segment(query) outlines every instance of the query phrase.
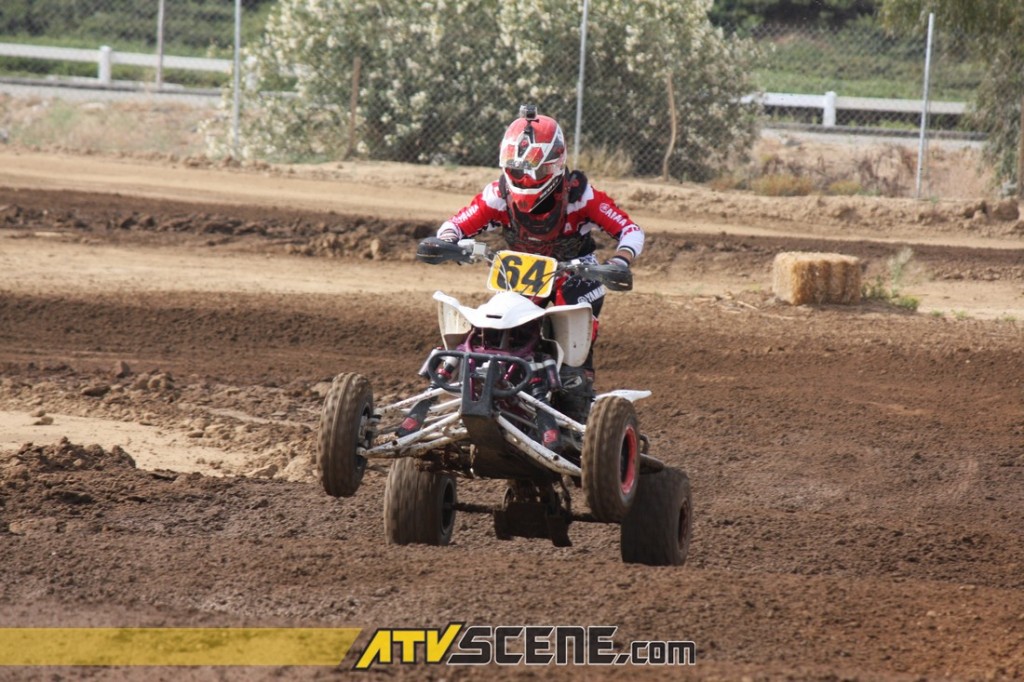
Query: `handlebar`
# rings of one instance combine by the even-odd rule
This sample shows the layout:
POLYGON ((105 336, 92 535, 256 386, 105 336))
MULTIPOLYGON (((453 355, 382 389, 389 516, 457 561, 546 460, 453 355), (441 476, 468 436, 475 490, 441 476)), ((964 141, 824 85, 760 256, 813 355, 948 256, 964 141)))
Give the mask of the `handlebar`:
MULTIPOLYGON (((471 239, 465 239, 455 243, 435 237, 427 237, 418 244, 416 259, 432 265, 447 262, 467 264, 480 260, 492 261, 494 254, 486 245, 471 239)), ((628 291, 632 289, 633 279, 631 270, 627 267, 615 264, 600 264, 583 262, 578 259, 558 262, 556 273, 568 274, 603 284, 613 291, 628 291)))
POLYGON ((437 237, 428 237, 420 242, 417 249, 416 259, 432 265, 447 262, 471 263, 474 259, 474 250, 470 248, 464 248, 461 244, 443 240, 437 237))
POLYGON ((633 283, 633 277, 630 269, 620 265, 610 264, 575 263, 571 261, 567 263, 559 263, 560 269, 565 266, 564 271, 584 279, 599 282, 612 291, 628 291, 632 289, 633 283))

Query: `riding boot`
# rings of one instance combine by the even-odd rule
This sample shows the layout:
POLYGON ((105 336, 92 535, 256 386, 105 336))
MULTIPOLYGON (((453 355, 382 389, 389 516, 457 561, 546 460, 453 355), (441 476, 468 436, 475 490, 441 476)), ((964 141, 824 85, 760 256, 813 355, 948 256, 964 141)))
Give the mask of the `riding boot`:
POLYGON ((561 451, 562 447, 560 431, 554 418, 551 414, 542 410, 538 410, 535 420, 541 444, 545 447, 557 453, 561 451))
POLYGON ((582 424, 586 423, 594 397, 594 370, 585 366, 575 367, 563 365, 560 372, 561 388, 557 393, 556 406, 568 417, 582 424))
MULTIPOLYGON (((541 409, 536 409, 535 424, 537 432, 537 440, 545 447, 555 452, 561 452, 561 434, 554 417, 549 413, 541 409)), ((548 398, 548 384, 535 378, 532 383, 531 392, 534 397, 544 403, 550 405, 548 398)))

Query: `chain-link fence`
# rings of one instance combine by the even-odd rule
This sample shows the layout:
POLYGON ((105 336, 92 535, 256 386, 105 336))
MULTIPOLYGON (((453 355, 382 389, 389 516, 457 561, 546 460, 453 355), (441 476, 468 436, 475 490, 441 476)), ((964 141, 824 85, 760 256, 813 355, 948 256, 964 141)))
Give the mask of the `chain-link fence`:
MULTIPOLYGON (((833 125, 852 127, 877 127, 895 130, 917 130, 920 123, 927 49, 926 33, 891 36, 874 23, 861 22, 841 29, 816 26, 764 26, 750 32, 762 55, 757 66, 756 79, 759 88, 764 92, 824 95, 834 91, 838 100, 833 125)), ((961 105, 971 100, 983 76, 982 64, 970 59, 962 47, 955 46, 949 32, 939 32, 933 42, 929 92, 932 113, 931 128, 945 130, 961 130, 960 106, 941 106, 946 103, 961 105)), ((768 121, 822 124, 822 112, 777 105, 767 107, 768 121)))
MULTIPOLYGON (((310 3, 300 0, 246 0, 242 5, 244 82, 234 119, 230 69, 235 27, 232 3, 197 0, 13 0, 0 6, 0 79, 6 81, 57 76, 103 80, 103 45, 111 48, 107 77, 111 82, 160 84, 160 90, 222 88, 219 114, 208 113, 194 143, 207 153, 279 161, 323 161, 357 157, 417 163, 494 165, 498 138, 523 101, 532 101, 562 122, 571 149, 580 148, 577 165, 603 175, 665 176, 700 181, 726 177, 746 187, 759 175, 815 176, 811 161, 787 161, 779 154, 751 150, 780 131, 856 134, 841 143, 860 147, 900 144, 895 163, 914 171, 922 113, 927 42, 925 31, 890 36, 875 21, 861 20, 838 29, 815 26, 764 26, 740 31, 710 27, 700 9, 680 10, 678 2, 594 3, 589 9, 585 47, 581 51, 581 1, 525 0, 504 3, 454 0, 410 4, 361 1, 310 3), (174 67, 173 56, 212 59, 204 70, 174 67), (131 60, 123 55, 160 56, 158 61, 131 60)), ((928 140, 973 137, 968 111, 984 72, 947 26, 935 31, 929 70, 928 140)), ((862 162, 860 176, 847 183, 847 190, 907 194, 907 181, 872 183, 862 162)), ((820 170, 812 191, 826 191, 841 178, 820 170)), ((19 136, 16 124, 0 110, 0 126, 9 139, 19 136)))

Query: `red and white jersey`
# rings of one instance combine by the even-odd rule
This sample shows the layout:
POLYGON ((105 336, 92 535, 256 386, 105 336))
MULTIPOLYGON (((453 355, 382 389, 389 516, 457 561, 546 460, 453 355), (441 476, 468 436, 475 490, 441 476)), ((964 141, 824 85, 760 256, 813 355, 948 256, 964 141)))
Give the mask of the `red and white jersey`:
POLYGON ((568 194, 560 231, 551 235, 537 236, 516 227, 513 223, 500 179, 491 183, 464 208, 440 226, 437 236, 446 239, 471 237, 484 230, 502 230, 510 249, 551 256, 564 260, 587 255, 597 249, 591 233, 596 227, 617 240, 617 248, 631 252, 635 258, 642 252, 645 239, 643 230, 603 192, 592 187, 582 172, 574 171, 566 176, 568 194))

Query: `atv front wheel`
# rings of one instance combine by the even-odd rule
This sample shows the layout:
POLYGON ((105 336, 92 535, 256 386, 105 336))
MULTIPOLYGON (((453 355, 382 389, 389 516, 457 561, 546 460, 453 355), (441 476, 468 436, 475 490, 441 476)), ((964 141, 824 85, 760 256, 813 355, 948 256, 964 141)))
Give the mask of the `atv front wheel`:
POLYGON ((632 402, 618 395, 595 402, 587 421, 581 458, 582 482, 586 501, 595 518, 603 522, 619 522, 626 516, 636 496, 639 480, 640 436, 636 414, 632 402))
POLYGON ((622 560, 627 563, 637 563, 655 566, 682 565, 687 557, 692 534, 692 497, 688 478, 685 473, 668 467, 660 471, 643 475, 642 486, 632 507, 620 526, 620 547, 622 560))
POLYGON ((324 490, 330 495, 336 497, 346 497, 354 495, 360 485, 367 463, 365 458, 357 454, 357 447, 368 446, 372 435, 370 430, 373 411, 372 391, 367 378, 357 374, 339 374, 333 381, 325 400, 320 421, 317 456, 317 465, 324 490))
POLYGON ((454 530, 457 497, 455 479, 450 475, 420 470, 414 457, 399 458, 391 467, 386 482, 384 496, 384 521, 386 541, 390 544, 422 544, 439 546, 449 544, 454 530))

